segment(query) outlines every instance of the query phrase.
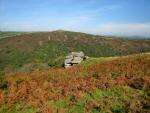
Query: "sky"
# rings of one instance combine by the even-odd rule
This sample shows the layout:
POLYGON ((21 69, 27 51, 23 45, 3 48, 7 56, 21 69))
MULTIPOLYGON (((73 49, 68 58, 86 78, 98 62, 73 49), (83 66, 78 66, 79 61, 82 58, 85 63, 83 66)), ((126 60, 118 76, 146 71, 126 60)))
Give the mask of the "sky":
POLYGON ((0 0, 0 31, 51 31, 59 29, 74 31, 84 32, 94 34, 103 35, 126 36, 139 36, 150 37, 150 0, 0 0))

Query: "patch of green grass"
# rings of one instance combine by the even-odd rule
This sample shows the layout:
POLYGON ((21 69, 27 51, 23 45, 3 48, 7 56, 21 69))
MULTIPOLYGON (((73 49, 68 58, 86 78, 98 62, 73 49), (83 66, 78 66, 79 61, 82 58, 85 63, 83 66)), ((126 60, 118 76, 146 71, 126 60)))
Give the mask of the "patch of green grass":
POLYGON ((49 104, 58 109, 64 108, 68 113, 78 112, 79 113, 84 113, 87 111, 89 111, 91 113, 103 113, 110 112, 110 111, 114 113, 120 113, 133 112, 137 112, 142 111, 146 113, 149 109, 144 107, 142 104, 143 101, 147 101, 149 99, 144 97, 144 92, 141 90, 134 89, 127 86, 122 87, 116 86, 116 87, 109 89, 102 90, 98 89, 94 92, 90 94, 86 94, 82 99, 78 99, 75 101, 67 101, 67 99, 60 100, 56 102, 51 102, 53 103, 49 104), (96 105, 100 105, 98 109, 96 105))
POLYGON ((97 58, 91 57, 80 64, 83 66, 87 66, 94 65, 97 63, 98 63, 110 60, 117 58, 115 57, 101 57, 97 58))
POLYGON ((4 105, 2 106, 0 106, 0 113, 35 113, 35 109, 32 107, 24 107, 23 105, 19 104, 15 104, 12 106, 11 106, 7 104, 6 106, 6 103, 4 107, 4 105))

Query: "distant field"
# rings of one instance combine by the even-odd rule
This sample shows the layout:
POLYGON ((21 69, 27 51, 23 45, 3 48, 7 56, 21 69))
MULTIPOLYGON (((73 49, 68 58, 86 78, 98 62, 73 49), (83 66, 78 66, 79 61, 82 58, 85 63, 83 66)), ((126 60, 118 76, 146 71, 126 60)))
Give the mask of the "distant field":
POLYGON ((16 36, 26 34, 30 33, 28 32, 0 32, 0 39, 8 37, 16 36))

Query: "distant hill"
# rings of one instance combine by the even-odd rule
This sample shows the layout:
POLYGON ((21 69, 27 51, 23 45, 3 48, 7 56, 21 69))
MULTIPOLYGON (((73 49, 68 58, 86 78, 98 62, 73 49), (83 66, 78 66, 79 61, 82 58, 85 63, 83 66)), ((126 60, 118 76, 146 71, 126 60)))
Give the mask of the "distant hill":
POLYGON ((3 38, 12 37, 13 36, 17 36, 30 33, 31 32, 17 32, 11 31, 13 32, 9 31, 10 32, 6 31, 0 31, 0 39, 3 38))
POLYGON ((0 70, 11 71, 20 70, 27 70, 23 68, 27 68, 25 67, 30 66, 34 69, 35 68, 41 70, 46 69, 48 65, 52 67, 61 67, 63 64, 64 59, 65 55, 72 51, 82 51, 87 55, 91 57, 100 57, 117 56, 124 55, 133 54, 137 53, 150 52, 150 39, 125 39, 94 35, 76 32, 72 32, 68 31, 58 30, 59 31, 47 32, 39 32, 20 35, 7 38, 0 39, 0 70), (44 67, 43 69, 43 65, 44 63, 44 67), (31 65, 34 64, 36 65, 31 65))

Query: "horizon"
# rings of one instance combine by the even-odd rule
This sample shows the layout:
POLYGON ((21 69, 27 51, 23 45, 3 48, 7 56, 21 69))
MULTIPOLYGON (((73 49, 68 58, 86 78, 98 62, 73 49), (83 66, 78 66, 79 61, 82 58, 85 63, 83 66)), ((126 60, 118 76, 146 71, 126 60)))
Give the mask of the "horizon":
POLYGON ((131 37, 134 36, 142 37, 146 37, 150 38, 150 17, 149 13, 150 9, 149 4, 150 6, 150 0, 139 0, 138 2, 135 0, 113 0, 109 1, 103 0, 60 0, 62 1, 57 0, 53 1, 45 0, 46 1, 38 0, 28 0, 24 1, 14 0, 13 1, 7 0, 0 0, 0 31, 22 31, 35 32, 54 31, 60 29, 71 31, 81 32, 98 35, 117 36, 131 37))

